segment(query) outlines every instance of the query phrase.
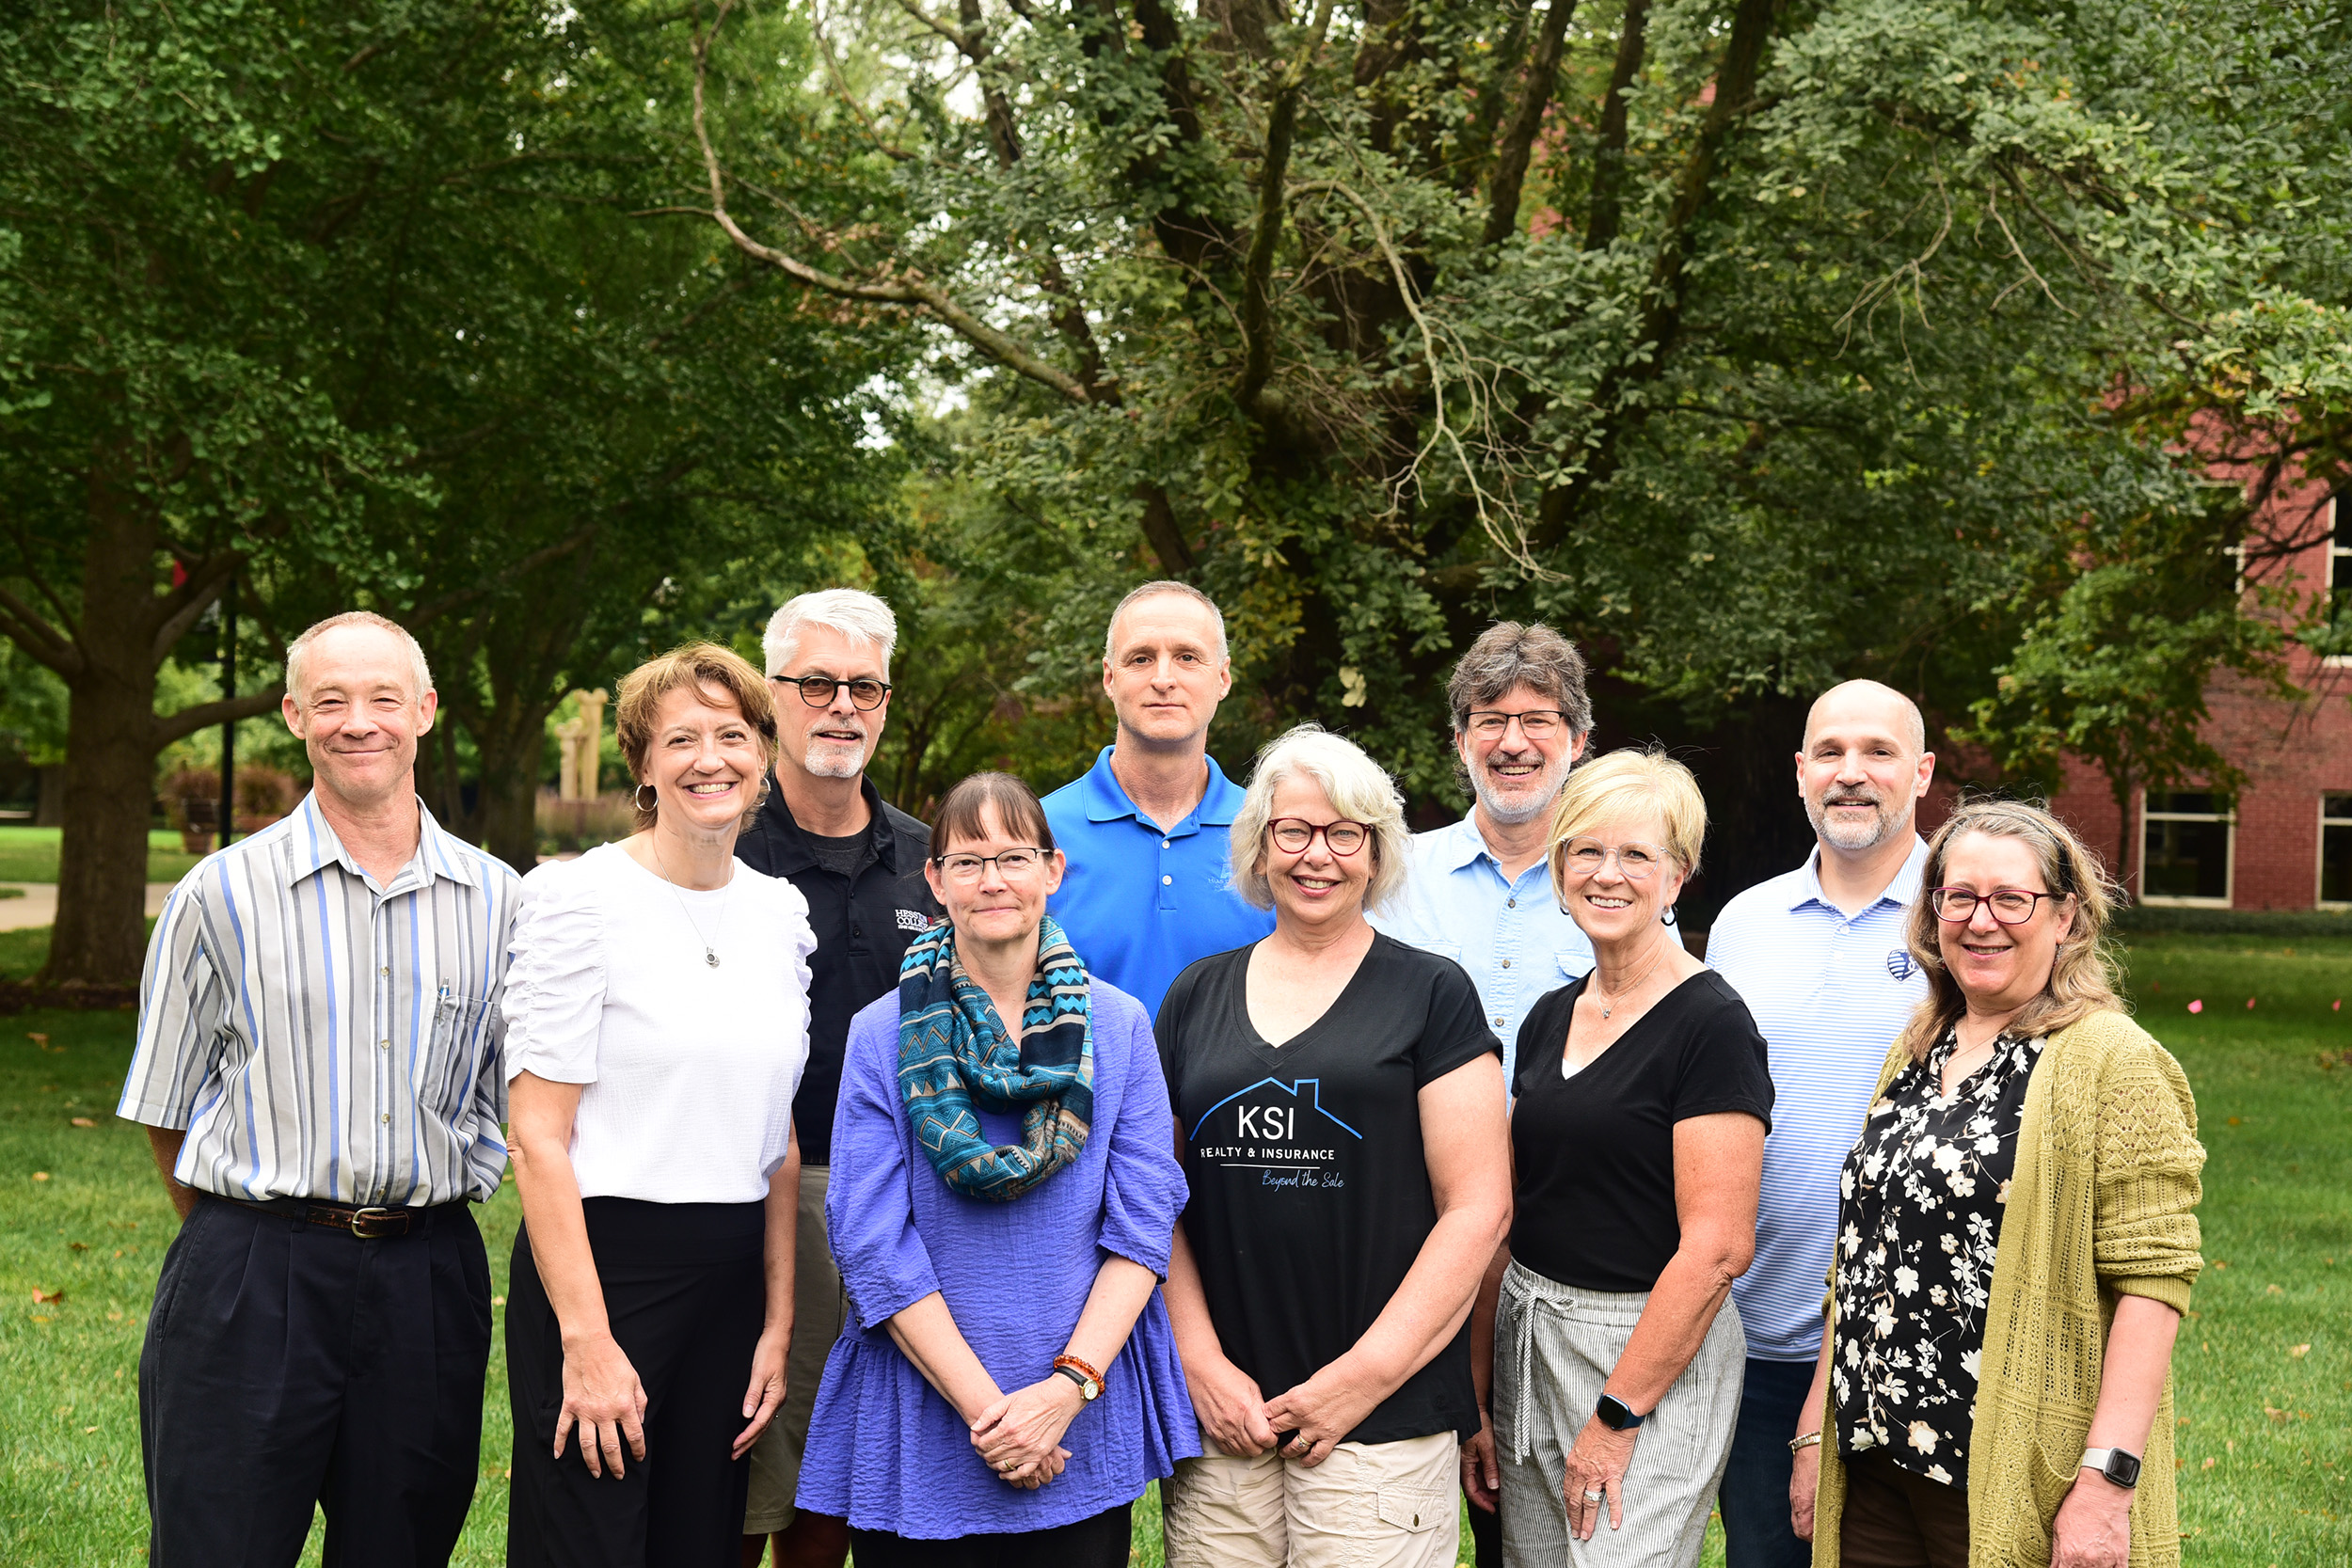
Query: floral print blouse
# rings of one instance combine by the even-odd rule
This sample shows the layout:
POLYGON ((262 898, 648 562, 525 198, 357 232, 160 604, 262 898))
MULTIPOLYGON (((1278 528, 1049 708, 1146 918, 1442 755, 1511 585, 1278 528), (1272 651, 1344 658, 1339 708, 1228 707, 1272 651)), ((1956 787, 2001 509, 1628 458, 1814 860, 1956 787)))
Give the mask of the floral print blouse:
POLYGON ((1941 1092, 1942 1069, 1958 1047, 1949 1029, 1925 1060, 1903 1068, 1867 1113, 1864 1131, 1844 1167, 1833 1283, 1837 1327, 1832 1374, 1836 1441, 1846 1456, 1885 1449, 1898 1465, 1957 1488, 1964 1488, 1989 1290, 2028 1081, 2046 1041, 2002 1035, 1989 1061, 1967 1077, 1948 1099, 1941 1092))

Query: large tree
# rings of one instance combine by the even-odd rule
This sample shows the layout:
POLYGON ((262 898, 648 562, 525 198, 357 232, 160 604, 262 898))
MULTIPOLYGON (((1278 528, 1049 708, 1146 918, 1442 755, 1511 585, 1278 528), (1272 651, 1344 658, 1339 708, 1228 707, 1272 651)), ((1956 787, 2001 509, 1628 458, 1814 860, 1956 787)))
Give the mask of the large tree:
POLYGON ((1189 11, 1152 0, 879 0, 786 11, 817 35, 837 103, 760 122, 729 107, 776 14, 719 2, 672 24, 702 70, 678 204, 812 294, 923 321, 974 405, 960 470, 1011 511, 1050 520, 1072 549, 1195 577, 1237 610, 1238 653, 1269 719, 1313 712, 1350 722, 1425 798, 1450 771, 1433 734, 1435 678, 1475 624, 1500 611, 1535 611, 1574 628, 1640 689, 1704 722, 1852 672, 1886 675, 2025 772, 2103 726, 2135 731, 2118 755, 2145 777, 2211 763, 2195 724, 2209 671, 2274 672, 2279 629, 2239 598, 2229 562, 2247 508, 2207 485, 2180 416, 2218 367, 2240 367, 2254 416, 2319 388, 2281 365, 2340 362, 2344 279, 2341 7, 1925 4, 1913 0, 1371 0, 1301 8, 1217 0, 1189 11), (845 214, 813 198, 847 166, 885 194, 845 214), (2115 636, 2157 638, 2152 657, 2106 657, 2115 636))

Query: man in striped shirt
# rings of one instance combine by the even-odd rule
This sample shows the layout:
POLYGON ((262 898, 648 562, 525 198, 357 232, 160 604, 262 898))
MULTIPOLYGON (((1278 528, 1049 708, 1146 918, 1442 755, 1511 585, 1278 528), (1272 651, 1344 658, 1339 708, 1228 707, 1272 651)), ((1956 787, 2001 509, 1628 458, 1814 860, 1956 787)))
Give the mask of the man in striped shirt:
POLYGON ((1804 1568, 1812 1553, 1791 1528, 1791 1441, 1798 1430, 1822 1337, 1822 1299, 1836 1224, 1839 1172, 1860 1129, 1885 1054, 1927 988, 1906 950, 1905 926, 1918 895, 1927 848, 1915 831, 1916 807, 1934 775, 1920 711, 1905 695, 1873 681, 1851 681, 1831 689, 1813 705, 1796 763, 1798 790, 1818 838, 1804 865, 1740 893, 1726 905, 1709 930, 1706 958, 1742 996, 1768 1042, 1776 1100, 1766 1146, 1754 1263, 1732 1286, 1749 1345, 1742 1401, 1720 1498, 1730 1568, 1804 1568))
POLYGON ((496 1192, 505 1162, 499 1003, 518 879, 508 867, 442 832, 415 795, 413 762, 437 704, 423 653, 405 630, 379 616, 354 611, 313 626, 289 647, 284 720, 306 743, 315 787, 293 816, 202 861, 174 891, 150 942, 136 1046, 118 1114, 147 1125, 167 1190, 184 1221, 162 1269, 139 1368, 143 1455, 151 1521, 150 1561, 173 1568, 295 1563, 316 1504, 326 1510, 328 1560, 357 1565, 446 1564, 474 1492, 491 1319, 486 1255, 468 1205, 496 1192))

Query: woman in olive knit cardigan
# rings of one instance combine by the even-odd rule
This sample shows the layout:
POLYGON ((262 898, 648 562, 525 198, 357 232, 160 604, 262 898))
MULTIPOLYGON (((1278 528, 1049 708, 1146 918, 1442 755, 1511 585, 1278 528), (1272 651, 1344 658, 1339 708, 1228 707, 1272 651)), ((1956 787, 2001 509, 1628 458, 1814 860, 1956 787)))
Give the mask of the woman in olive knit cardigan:
POLYGON ((2101 940, 2111 902, 2097 863, 2066 827, 2043 811, 2009 801, 1965 803, 1931 841, 1908 946, 1931 979, 1931 993, 1892 1052, 1845 1172, 1822 1352, 1797 1439, 1791 1520, 1820 1568, 2119 1568, 2178 1564, 2169 1367, 2173 1340, 2199 1266, 2200 1147, 2193 1099, 2177 1062, 2122 1011, 2101 940))

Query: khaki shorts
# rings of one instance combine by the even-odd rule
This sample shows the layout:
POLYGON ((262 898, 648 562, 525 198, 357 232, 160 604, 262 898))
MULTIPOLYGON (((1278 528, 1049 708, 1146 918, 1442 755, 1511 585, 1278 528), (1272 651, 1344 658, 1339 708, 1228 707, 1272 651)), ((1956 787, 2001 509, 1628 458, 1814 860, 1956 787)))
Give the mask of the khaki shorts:
POLYGON ((1458 1441, 1454 1432, 1376 1445, 1341 1442, 1323 1464, 1311 1469, 1270 1452, 1254 1457, 1226 1455, 1203 1431, 1201 1458, 1179 1461, 1174 1476, 1163 1483, 1165 1550, 1168 1568, 1451 1568, 1458 1554, 1458 1441))
POLYGON ((824 1212, 829 1168, 818 1166, 802 1169, 797 1219, 794 1323, 787 1362, 787 1397, 781 1409, 750 1454, 749 1496, 743 1534, 764 1536, 787 1528, 795 1515, 794 1499, 815 1402, 827 1358, 847 1316, 846 1294, 830 1249, 824 1212))

